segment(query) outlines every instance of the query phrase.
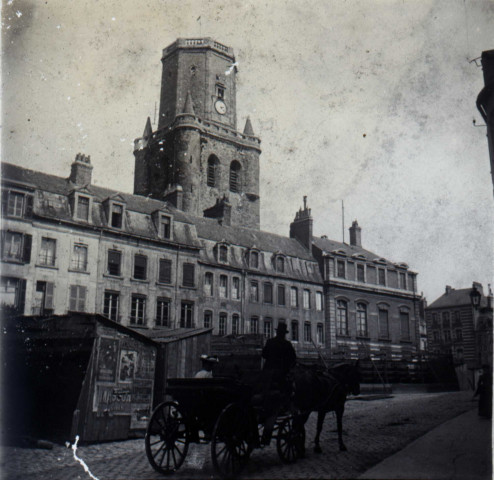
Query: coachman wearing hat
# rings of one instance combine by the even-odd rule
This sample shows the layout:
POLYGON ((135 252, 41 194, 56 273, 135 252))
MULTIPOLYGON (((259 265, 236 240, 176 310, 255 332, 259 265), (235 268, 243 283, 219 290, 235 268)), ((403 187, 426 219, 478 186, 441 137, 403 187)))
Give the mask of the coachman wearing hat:
POLYGON ((262 352, 262 356, 265 360, 262 377, 265 396, 265 409, 268 417, 265 421, 262 442, 268 445, 270 440, 280 405, 273 404, 269 399, 268 391, 278 390, 285 401, 290 395, 290 386, 287 380, 287 375, 296 362, 296 354, 292 344, 284 338, 287 332, 287 327, 285 323, 279 323, 276 332, 276 336, 267 340, 262 352))
POLYGON ((202 364, 201 370, 196 373, 194 378, 213 378, 213 366, 220 361, 218 359, 216 356, 211 356, 204 354, 200 357, 202 364))

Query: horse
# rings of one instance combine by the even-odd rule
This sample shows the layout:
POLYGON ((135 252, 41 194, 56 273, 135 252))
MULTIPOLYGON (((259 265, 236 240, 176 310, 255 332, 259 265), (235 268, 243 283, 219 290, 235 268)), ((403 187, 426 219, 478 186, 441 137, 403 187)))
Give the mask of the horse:
MULTIPOLYGON (((357 359, 356 364, 345 363, 339 364, 331 368, 316 368, 298 365, 292 370, 290 375, 293 387, 293 403, 298 412, 295 419, 295 424, 300 434, 300 438, 305 439, 305 424, 311 412, 317 411, 318 415, 314 449, 314 453, 322 453, 319 441, 326 413, 333 410, 336 415, 339 446, 340 451, 347 450, 342 438, 342 419, 346 400, 349 393, 357 396, 360 392, 360 373, 357 359)), ((298 451, 302 457, 305 453, 305 447, 303 439, 298 451)))

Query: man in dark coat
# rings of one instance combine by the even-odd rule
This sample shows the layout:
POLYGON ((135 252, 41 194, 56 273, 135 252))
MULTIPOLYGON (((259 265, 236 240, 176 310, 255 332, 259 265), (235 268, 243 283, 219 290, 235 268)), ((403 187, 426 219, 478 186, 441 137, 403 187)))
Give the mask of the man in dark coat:
POLYGON ((262 351, 262 356, 265 360, 263 370, 262 380, 265 399, 264 403, 264 407, 267 417, 264 424, 264 430, 262 438, 262 443, 266 445, 269 444, 277 415, 282 403, 283 397, 288 397, 290 393, 290 387, 287 380, 287 375, 290 370, 296 363, 296 354, 292 344, 284 338, 287 332, 287 327, 285 323, 279 323, 276 332, 276 337, 268 339, 262 351), (280 391, 277 397, 270 394, 274 391, 280 391))

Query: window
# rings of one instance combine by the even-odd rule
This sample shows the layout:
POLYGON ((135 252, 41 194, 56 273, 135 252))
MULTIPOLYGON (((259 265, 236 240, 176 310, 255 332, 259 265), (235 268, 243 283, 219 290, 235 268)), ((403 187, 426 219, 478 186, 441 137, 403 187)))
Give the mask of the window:
POLYGON ((298 307, 298 291, 296 287, 291 287, 290 292, 290 303, 291 307, 298 307))
POLYGON ((234 335, 238 335, 240 332, 240 320, 239 315, 235 314, 232 317, 232 334, 234 335))
POLYGON ((156 326, 161 326, 166 327, 170 326, 170 306, 171 302, 169 298, 163 298, 157 297, 156 318, 156 326))
POLYGON ((297 320, 293 320, 291 323, 291 340, 295 342, 298 342, 299 335, 298 328, 298 322, 297 320))
POLYGON ((120 276, 121 274, 121 252, 116 250, 109 250, 108 253, 108 274, 111 275, 116 276, 120 276))
POLYGON ((205 312, 204 310, 204 315, 203 324, 204 328, 211 328, 212 324, 212 313, 210 310, 206 310, 205 312))
POLYGON ((282 305, 283 307, 286 303, 285 294, 285 286, 283 285, 278 285, 277 289, 278 291, 278 296, 277 294, 278 300, 278 305, 282 305))
POLYGON ((251 284, 251 289, 250 296, 251 302, 259 302, 259 289, 258 282, 256 281, 252 281, 251 284))
POLYGON ((87 267, 88 249, 86 245, 80 244, 74 244, 73 250, 73 254, 71 262, 71 269, 79 271, 86 271, 87 267))
POLYGON ((317 343, 321 345, 324 344, 324 332, 323 325, 322 323, 318 323, 317 326, 317 343))
POLYGON ((183 286, 190 287, 194 287, 195 285, 195 268, 194 264, 188 263, 184 263, 183 266, 183 286))
POLYGON ((459 341, 463 340, 462 329, 455 329, 455 339, 459 341))
POLYGON ((219 318, 219 325, 218 332, 219 330, 219 335, 223 336, 227 334, 227 314, 225 313, 220 313, 219 318))
POLYGON ((2 259, 6 261, 12 261, 30 263, 31 257, 32 236, 30 235, 17 232, 5 231, 7 232, 2 232, 2 259))
POLYGON ((250 322, 250 333, 252 334, 256 334, 258 333, 258 329, 259 321, 258 317, 251 317, 250 322))
POLYGON ((272 284, 270 283, 264 283, 263 288, 264 286, 264 294, 263 299, 264 303, 272 304, 273 302, 273 291, 272 284))
POLYGON ((443 312, 442 315, 442 320, 443 328, 450 328, 450 317, 449 312, 443 312))
POLYGON ((399 277, 400 284, 399 285, 401 289, 406 289, 406 274, 400 272, 399 277))
POLYGON ((230 183, 229 187, 231 192, 235 193, 239 192, 240 188, 240 174, 241 166, 239 162, 234 160, 231 164, 230 167, 230 183))
POLYGON ((251 251, 253 252, 250 252, 249 257, 250 267, 253 268, 257 269, 259 265, 259 253, 255 251, 251 251))
POLYGON ((204 294, 207 296, 212 296, 213 294, 213 273, 209 272, 206 272, 204 276, 204 294))
POLYGON ((272 329, 273 323, 271 318, 266 318, 264 321, 264 327, 263 331, 265 339, 266 338, 271 338, 272 336, 272 329))
POLYGON ((433 338, 435 342, 439 342, 440 340, 440 336, 439 331, 433 331, 433 338))
POLYGON ((88 221, 89 219, 89 212, 90 200, 88 197, 82 196, 78 196, 77 199, 77 207, 76 214, 77 218, 83 220, 88 221))
POLYGON ((225 275, 220 275, 219 284, 219 296, 222 298, 227 298, 228 296, 228 277, 225 275))
POLYGON ((171 236, 171 218, 167 216, 161 215, 160 217, 160 221, 159 234, 161 238, 169 239, 171 236))
POLYGON ((310 322, 305 322, 304 325, 304 342, 309 343, 312 341, 311 330, 311 326, 310 322))
POLYGON ((453 321, 455 325, 461 325, 460 312, 456 311, 453 314, 453 321))
POLYGON ((218 98, 219 99, 224 99, 225 88, 224 87, 220 85, 216 85, 216 95, 218 98))
POLYGON ((0 286, 0 310, 7 310, 12 313, 20 314, 24 314, 25 303, 26 281, 25 279, 14 278, 10 277, 1 277, 0 286))
POLYGON ((143 255, 137 254, 136 254, 134 258, 134 279, 142 280, 146 280, 147 276, 147 257, 143 255))
POLYGON ((171 282, 172 265, 172 261, 167 259, 160 259, 159 262, 159 267, 158 282, 161 283, 166 284, 170 284, 171 282))
POLYGON ((445 341, 447 342, 451 342, 451 331, 449 329, 444 331, 445 341))
POLYGON ((182 301, 181 306, 181 313, 180 328, 194 328, 193 314, 194 306, 193 302, 182 301))
POLYGON ((360 264, 357 264, 357 281, 363 283, 365 282, 365 269, 364 265, 360 264))
POLYGON ((24 205, 25 195, 21 193, 9 191, 11 192, 8 192, 7 213, 8 216, 18 217, 23 218, 24 205))
POLYGON ((348 315, 347 302, 343 300, 338 300, 337 303, 336 327, 336 335, 348 335, 348 315))
POLYGON ((322 292, 316 292, 316 310, 318 311, 322 311, 322 301, 323 299, 322 292))
POLYGON ((240 299, 240 280, 238 277, 234 277, 232 280, 232 298, 236 300, 240 299))
POLYGON ((337 277, 341 278, 345 278, 345 261, 341 260, 337 260, 337 277))
POLYGON ((56 239, 47 238, 43 237, 41 241, 41 245, 39 261, 40 265, 49 266, 54 266, 55 264, 56 243, 56 239))
POLYGON ((303 308, 305 309, 309 309, 311 308, 310 301, 310 291, 306 289, 304 289, 303 292, 303 308))
POLYGON ((379 338, 387 339, 389 335, 389 325, 388 310, 383 308, 379 308, 378 312, 379 330, 379 338))
POLYGON ((85 286, 75 285, 70 285, 69 311, 85 312, 86 295, 86 291, 87 291, 85 286))
POLYGON ((131 305, 130 324, 135 325, 144 325, 145 321, 146 297, 141 295, 132 295, 131 301, 131 305))
POLYGON ((360 336, 365 337, 368 335, 367 328, 367 305, 362 303, 357 303, 357 335, 360 336))
POLYGON ((211 187, 215 187, 216 173, 217 158, 213 155, 211 156, 210 156, 208 160, 207 175, 207 185, 211 187))
POLYGON ((119 321, 119 292, 105 291, 104 295, 104 299, 103 312, 105 316, 115 321, 119 321))
POLYGON ((228 261, 228 247, 224 245, 220 245, 219 248, 219 262, 222 263, 227 263, 228 261))
POLYGON ((54 308, 54 283, 51 282, 37 281, 33 307, 33 314, 46 315, 52 313, 54 308))
POLYGON ((115 228, 122 228, 123 212, 123 206, 118 204, 112 204, 111 207, 111 226, 115 228))
POLYGON ((438 315, 435 313, 433 313, 432 316, 432 324, 434 327, 438 327, 439 326, 438 323, 438 315))
POLYGON ((276 259, 276 271, 279 272, 283 273, 285 270, 285 261, 283 257, 279 256, 276 259))
POLYGON ((408 312, 402 311, 400 313, 400 317, 401 333, 402 339, 407 340, 410 338, 409 314, 408 312))
POLYGON ((413 274, 409 274, 407 275, 408 279, 408 290, 410 291, 414 291, 415 289, 414 275, 413 274))
POLYGON ((384 286, 386 285, 385 270, 383 269, 378 269, 378 277, 379 285, 384 286))

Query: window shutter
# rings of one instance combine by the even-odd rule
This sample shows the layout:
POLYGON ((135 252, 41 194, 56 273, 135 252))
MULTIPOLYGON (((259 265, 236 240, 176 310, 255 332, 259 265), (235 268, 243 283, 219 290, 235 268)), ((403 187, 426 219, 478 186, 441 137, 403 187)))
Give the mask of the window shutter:
POLYGON ((25 207, 24 216, 27 218, 31 218, 33 214, 33 201, 34 197, 31 195, 26 195, 25 200, 25 207))
POLYGON ((17 309, 19 314, 24 314, 25 303, 26 287, 26 280, 24 279, 19 280, 18 296, 16 304, 17 304, 17 309))
POLYGON ((195 265, 186 263, 184 264, 183 265, 183 285, 186 286, 193 287, 195 283, 194 282, 194 266, 195 265))
POLYGON ((79 286, 78 288, 79 292, 78 305, 78 311, 83 312, 85 311, 86 295, 86 287, 84 286, 79 286))
POLYGON ((54 283, 50 282, 46 282, 45 299, 45 303, 44 308, 47 309, 53 309, 54 297, 54 283))
POLYGON ((76 311, 77 309, 77 286, 71 284, 70 289, 69 308, 70 311, 76 311))
POLYGON ((31 259, 32 238, 32 235, 26 234, 24 234, 23 245, 23 261, 26 263, 30 263, 31 259))
POLYGON ((2 200, 1 198, 2 204, 2 215, 4 218, 7 214, 8 208, 8 200, 9 194, 8 190, 3 190, 2 193, 2 200))

